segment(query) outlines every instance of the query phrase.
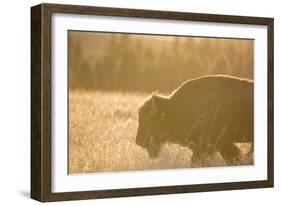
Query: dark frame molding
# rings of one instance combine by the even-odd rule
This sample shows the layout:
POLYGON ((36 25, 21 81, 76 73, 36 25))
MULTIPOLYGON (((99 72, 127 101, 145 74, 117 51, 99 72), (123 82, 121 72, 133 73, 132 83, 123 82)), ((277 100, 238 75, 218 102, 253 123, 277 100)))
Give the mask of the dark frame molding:
POLYGON ((274 123, 274 75, 273 69, 274 55, 274 19, 270 18, 241 16, 236 16, 179 12, 115 8, 52 4, 41 4, 31 8, 31 198, 35 199, 42 202, 72 200, 118 197, 148 195, 153 195, 213 191, 241 189, 260 188, 273 187, 274 183, 274 123), (267 162, 267 180, 259 181, 254 181, 223 183, 192 185, 139 188, 73 192, 53 193, 51 189, 51 122, 52 118, 51 113, 51 28, 51 17, 53 13, 63 13, 85 15, 93 15, 112 16, 179 20, 232 23, 259 25, 263 25, 267 26, 268 38, 268 63, 267 68, 268 90, 268 130, 267 134, 268 144, 267 152, 268 156, 267 162))

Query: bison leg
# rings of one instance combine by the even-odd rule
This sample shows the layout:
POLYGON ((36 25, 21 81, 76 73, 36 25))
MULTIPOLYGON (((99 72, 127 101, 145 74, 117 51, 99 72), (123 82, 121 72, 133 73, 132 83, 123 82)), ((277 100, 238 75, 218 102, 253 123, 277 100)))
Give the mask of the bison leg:
POLYGON ((208 157, 209 157, 214 153, 208 152, 206 148, 203 150, 201 147, 200 149, 196 148, 198 149, 193 149, 193 154, 191 159, 192 163, 198 164, 205 165, 205 163, 209 161, 208 157))
POLYGON ((231 144, 224 145, 223 144, 219 150, 219 152, 223 158, 227 165, 233 165, 239 161, 241 155, 240 151, 235 145, 231 143, 231 144))
POLYGON ((253 143, 251 143, 251 147, 247 154, 246 155, 246 159, 251 160, 252 163, 253 161, 253 154, 254 150, 253 146, 254 148, 253 143))
POLYGON ((198 162, 202 160, 204 155, 202 155, 202 152, 198 150, 195 150, 194 148, 193 152, 192 159, 191 159, 193 163, 194 163, 198 162))

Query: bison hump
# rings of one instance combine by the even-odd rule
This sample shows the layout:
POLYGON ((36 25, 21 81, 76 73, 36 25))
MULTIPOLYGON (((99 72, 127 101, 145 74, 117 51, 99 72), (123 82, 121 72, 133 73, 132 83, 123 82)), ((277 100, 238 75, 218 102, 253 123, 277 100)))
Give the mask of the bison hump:
POLYGON ((174 91, 170 99, 174 99, 177 101, 185 101, 183 100, 191 101, 199 97, 198 102, 201 98, 206 99, 208 97, 212 98, 213 97, 217 97, 222 95, 222 96, 230 94, 234 94, 244 93, 245 95, 253 93, 253 82, 254 81, 250 80, 231 76, 221 75, 209 75, 187 81, 174 91))

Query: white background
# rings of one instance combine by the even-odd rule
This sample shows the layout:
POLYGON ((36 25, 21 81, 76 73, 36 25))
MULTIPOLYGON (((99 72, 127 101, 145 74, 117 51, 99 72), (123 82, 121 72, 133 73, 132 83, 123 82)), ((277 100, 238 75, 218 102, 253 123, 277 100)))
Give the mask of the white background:
MULTIPOLYGON (((1 8, 0 57, 0 67, 1 71, 0 80, 0 125, 1 137, 0 160, 1 164, 0 175, 0 201, 1 205, 39 205, 38 202, 29 199, 30 171, 30 53, 30 6, 41 3, 40 1, 31 0, 27 2, 23 1, 14 1, 10 0, 1 2, 1 8)), ((263 189, 214 192, 143 197, 120 198, 101 200, 74 201, 65 203, 59 202, 51 205, 140 205, 148 204, 155 205, 221 205, 236 206, 240 204, 244 205, 248 204, 253 205, 280 205, 281 195, 281 168, 280 164, 281 158, 281 148, 280 135, 281 137, 280 116, 281 94, 280 90, 281 84, 280 64, 281 54, 280 40, 281 34, 281 17, 279 1, 273 0, 260 1, 244 0, 186 0, 182 1, 178 0, 118 0, 109 0, 105 1, 89 0, 82 0, 78 1, 70 0, 60 1, 44 1, 47 2, 66 3, 92 5, 101 6, 124 7, 147 9, 170 10, 191 12, 216 13, 238 15, 267 16, 275 18, 275 121, 275 189, 263 189)))

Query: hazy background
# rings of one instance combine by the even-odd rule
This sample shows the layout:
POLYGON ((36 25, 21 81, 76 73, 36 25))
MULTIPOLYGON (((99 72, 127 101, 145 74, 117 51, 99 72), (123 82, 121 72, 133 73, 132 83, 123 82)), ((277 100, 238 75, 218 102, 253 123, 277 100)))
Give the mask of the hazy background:
POLYGON ((139 91, 149 91, 158 90, 162 92, 168 92, 173 90, 186 80, 203 75, 210 74, 226 74, 253 79, 253 48, 254 41, 252 40, 185 37, 150 35, 122 34, 87 32, 72 32, 69 32, 69 80, 70 89, 106 90, 139 91))
MULTIPOLYGON (((160 152, 159 157, 151 160, 146 150, 135 144, 135 139, 138 127, 138 116, 137 109, 155 90, 167 94, 189 79, 208 74, 226 74, 253 79, 253 60, 254 40, 182 37, 149 35, 120 34, 89 32, 72 32, 68 34, 69 45, 68 49, 69 55, 69 125, 69 173, 113 172, 133 170, 185 168, 190 167, 204 167, 227 166, 218 153, 209 157, 202 162, 194 165, 191 161, 192 151, 185 147, 169 143, 165 144, 160 152)), ((244 158, 237 165, 253 164, 253 158, 244 158)), ((238 145, 244 154, 249 150, 249 144, 238 145)))

